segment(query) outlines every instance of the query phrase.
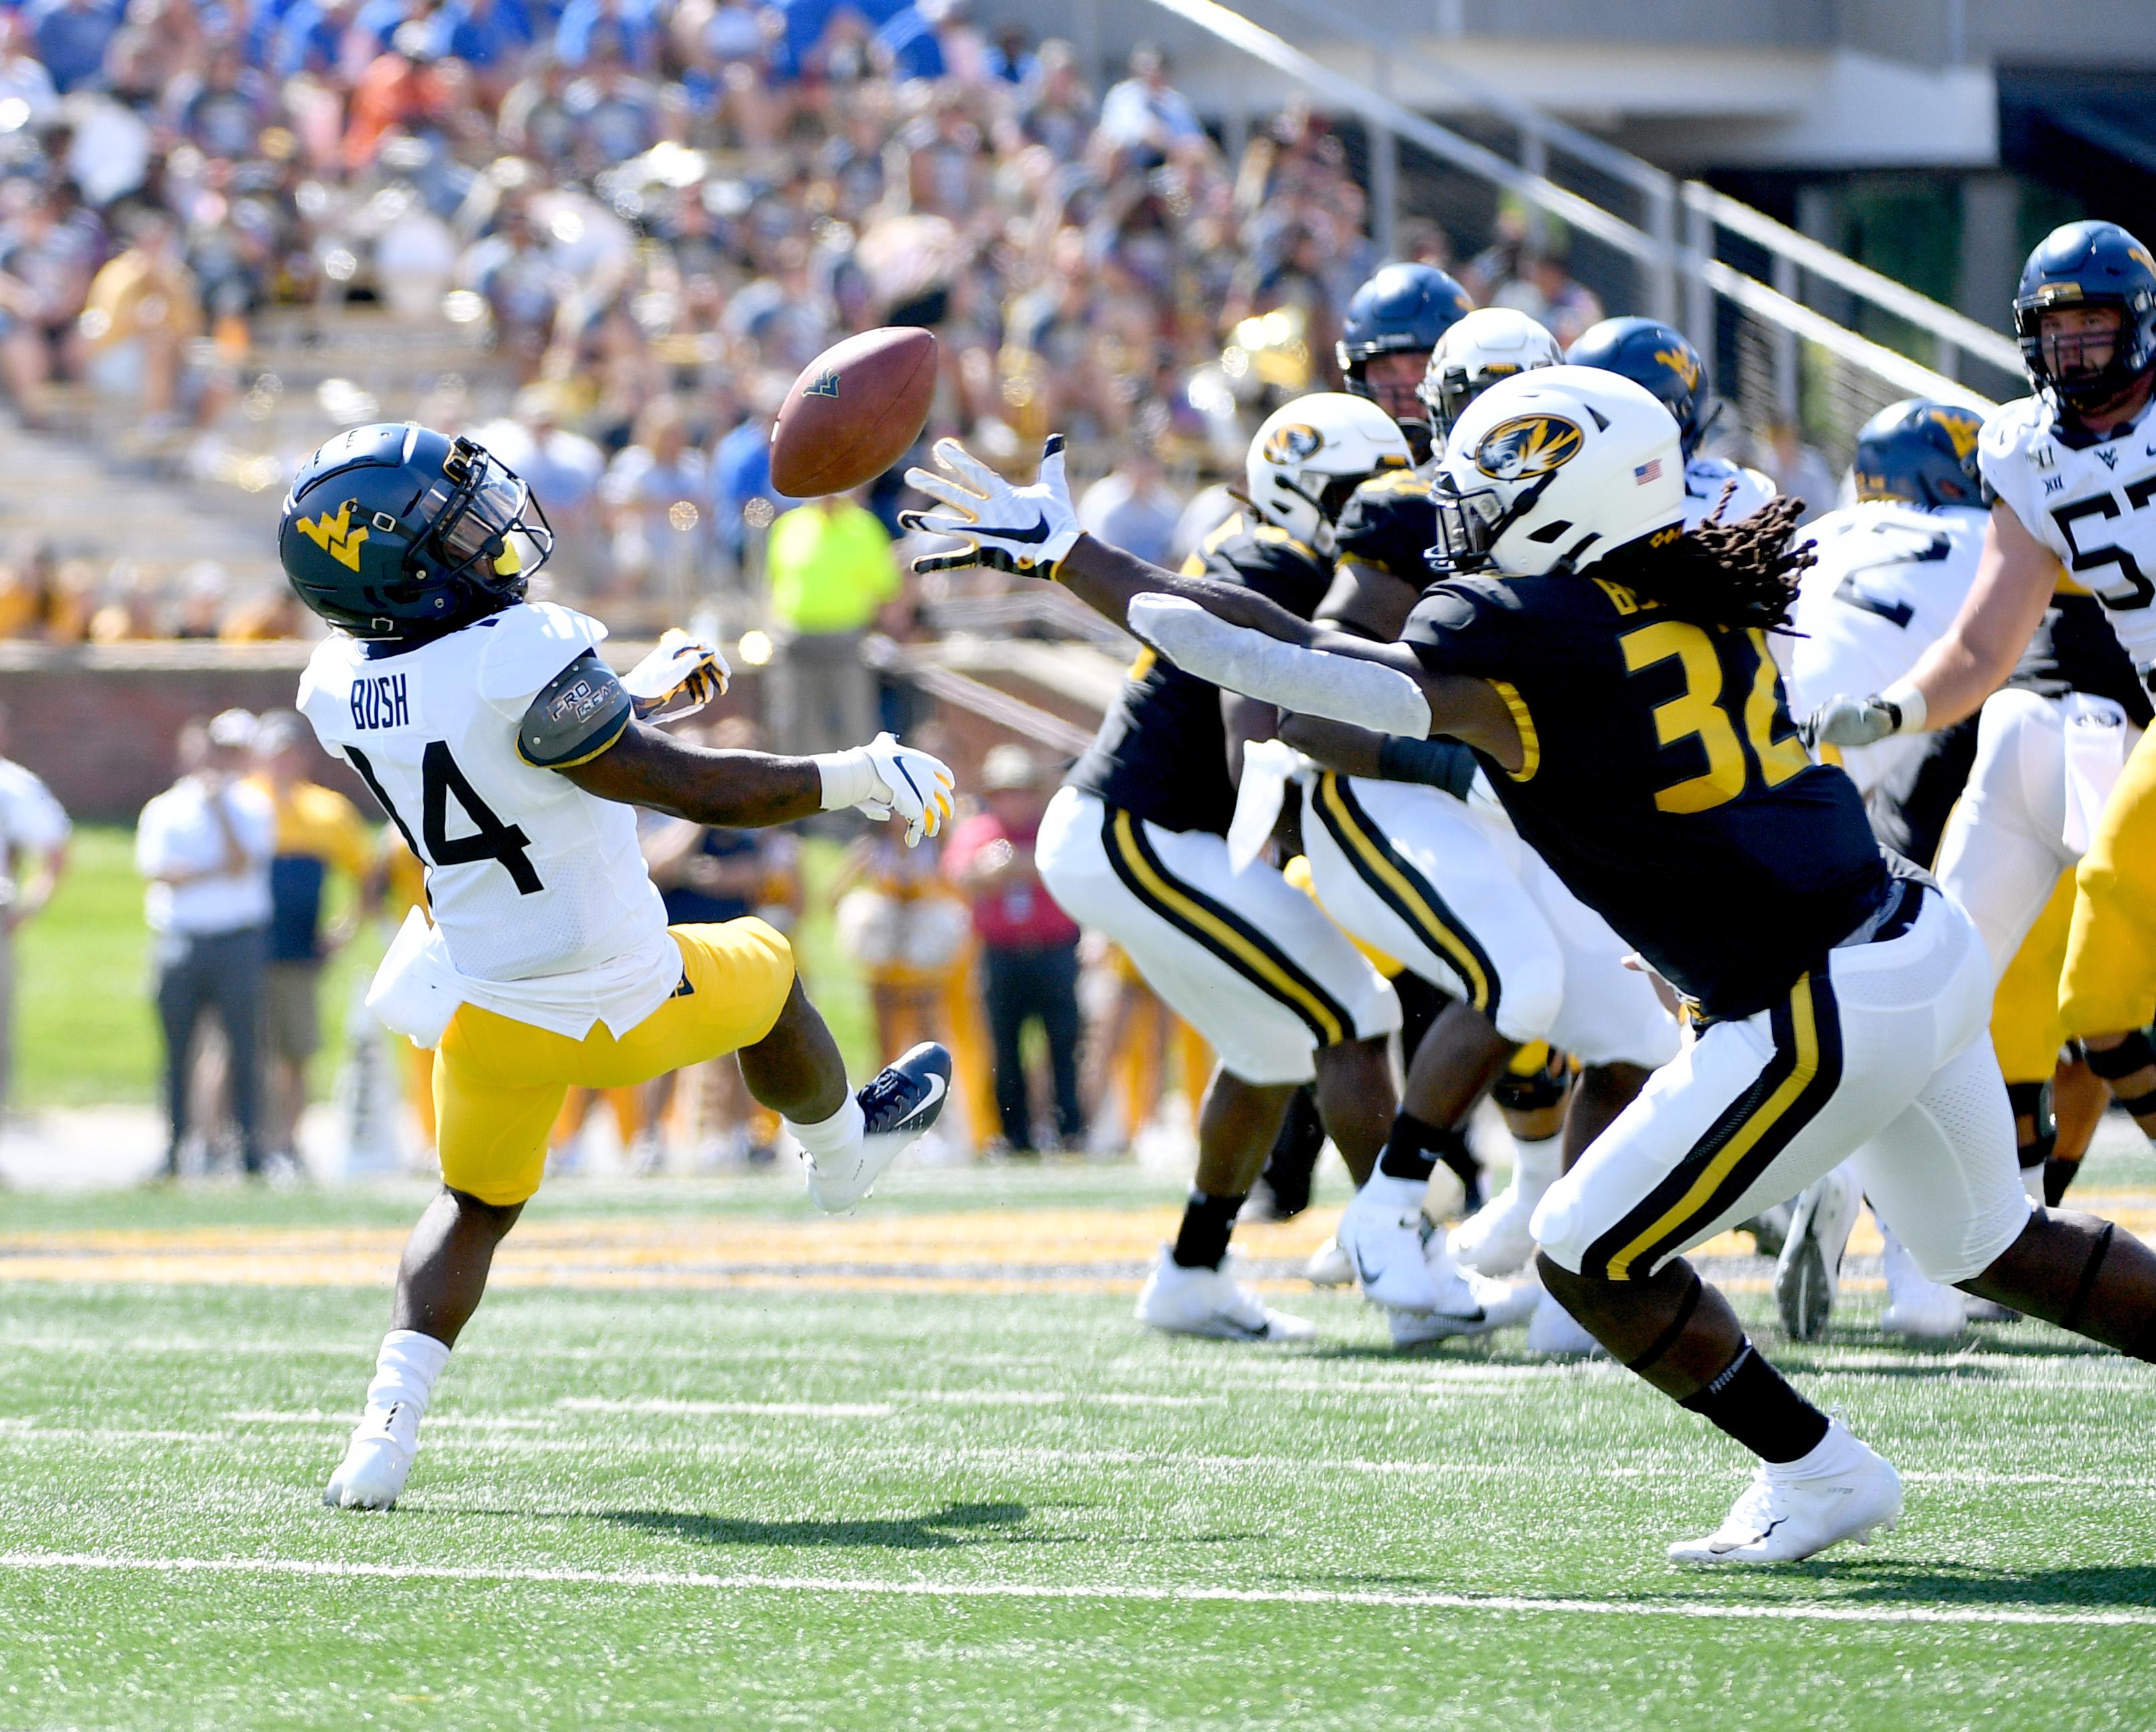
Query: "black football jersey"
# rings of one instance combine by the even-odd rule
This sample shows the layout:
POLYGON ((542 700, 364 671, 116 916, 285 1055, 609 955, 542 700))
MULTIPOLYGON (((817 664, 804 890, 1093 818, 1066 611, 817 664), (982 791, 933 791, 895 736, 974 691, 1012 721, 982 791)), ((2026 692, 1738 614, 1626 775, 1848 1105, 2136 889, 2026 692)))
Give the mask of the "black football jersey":
MULTIPOLYGON (((1065 783, 1147 821, 1175 831, 1204 830, 1225 836, 1233 817, 1237 791, 1229 775, 1220 690, 1163 660, 1148 647, 1142 652, 1091 745, 1068 773, 1065 783)), ((1239 512, 1218 527, 1185 563, 1184 573, 1248 587, 1306 619, 1312 617, 1330 584, 1331 568, 1316 552, 1286 532, 1239 512)))
POLYGON ((1378 475, 1358 485, 1342 511, 1336 528, 1336 558, 1387 573, 1409 584, 1418 594, 1430 583, 1432 574, 1425 553, 1437 541, 1430 479, 1420 471, 1394 471, 1378 475))
POLYGON ((1482 677, 1494 684, 1516 715, 1527 760, 1517 773, 1485 759, 1488 779, 1521 832, 1568 886, 1679 989, 1714 1017, 1748 1016, 1777 1001, 1880 904, 1889 871, 1854 785, 1839 768, 1814 763, 1797 738, 1762 631, 1700 627, 1592 575, 1455 579, 1434 586, 1418 606, 1403 637, 1432 671, 1482 677))

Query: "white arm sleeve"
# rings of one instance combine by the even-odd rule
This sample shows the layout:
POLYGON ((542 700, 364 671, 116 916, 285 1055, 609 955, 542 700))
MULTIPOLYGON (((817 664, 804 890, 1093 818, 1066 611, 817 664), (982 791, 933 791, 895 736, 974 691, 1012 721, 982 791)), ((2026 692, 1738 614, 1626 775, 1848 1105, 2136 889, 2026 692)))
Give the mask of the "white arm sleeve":
POLYGON ((1196 678, 1304 715, 1344 722, 1378 732, 1424 739, 1433 718, 1418 682, 1399 671, 1360 658, 1307 649, 1221 620, 1191 600, 1158 593, 1133 597, 1127 611, 1131 630, 1196 678))

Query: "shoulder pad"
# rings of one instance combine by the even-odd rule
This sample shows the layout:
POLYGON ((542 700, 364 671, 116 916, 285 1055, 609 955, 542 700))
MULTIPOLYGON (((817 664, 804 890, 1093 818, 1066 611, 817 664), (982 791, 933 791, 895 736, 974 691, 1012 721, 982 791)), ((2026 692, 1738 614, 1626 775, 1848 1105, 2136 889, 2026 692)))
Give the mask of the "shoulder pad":
POLYGON ((476 682, 479 696, 490 702, 505 705, 521 702, 607 636, 606 626, 589 616, 552 603, 515 605, 465 630, 481 632, 487 640, 480 651, 476 682))
POLYGON ((589 761, 612 747, 628 727, 634 713, 631 698, 611 669, 588 649, 561 670, 538 691, 517 726, 516 750, 522 761, 536 768, 562 769, 589 761))

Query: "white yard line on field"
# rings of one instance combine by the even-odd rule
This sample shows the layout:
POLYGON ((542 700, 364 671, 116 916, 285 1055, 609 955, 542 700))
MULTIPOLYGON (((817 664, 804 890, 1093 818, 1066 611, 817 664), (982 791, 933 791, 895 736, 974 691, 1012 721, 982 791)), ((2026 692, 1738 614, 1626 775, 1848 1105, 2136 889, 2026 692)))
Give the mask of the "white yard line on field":
POLYGON ((1521 1614, 1890 1625, 2156 1627, 2156 1610, 2056 1611, 1992 1606, 1876 1606, 1652 1601, 1427 1592, 1198 1586, 1065 1585, 1021 1582, 903 1580, 629 1570, 615 1571, 564 1567, 399 1565, 344 1560, 249 1558, 169 1558, 38 1551, 0 1553, 0 1570, 19 1571, 105 1571, 398 1581, 425 1580, 919 1598, 1204 1604, 1217 1603, 1413 1609, 1521 1614))

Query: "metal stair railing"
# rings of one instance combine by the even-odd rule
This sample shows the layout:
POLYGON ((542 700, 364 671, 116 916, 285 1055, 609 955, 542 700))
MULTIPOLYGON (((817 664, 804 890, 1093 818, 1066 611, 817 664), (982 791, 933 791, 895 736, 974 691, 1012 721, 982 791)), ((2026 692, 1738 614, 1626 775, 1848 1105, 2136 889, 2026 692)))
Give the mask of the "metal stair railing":
POLYGON ((1722 389, 1749 426, 1794 419, 1838 462, 1845 458, 1857 425, 1896 398, 1917 394, 1988 409, 1995 400, 1959 377, 1973 362, 2010 388, 2021 378, 2020 356, 2015 341, 1699 182, 1686 182, 1435 59, 1319 0, 1267 0, 1329 32, 1372 48, 1381 72, 1397 65, 1445 85, 1518 131, 1522 161, 1517 163, 1329 66, 1219 0, 1152 0, 1153 4, 1301 84, 1327 105, 1358 115, 1374 132, 1406 141, 1451 167, 1503 189, 1631 261, 1638 306, 1680 325, 1716 361, 1722 389), (1937 362, 1930 367, 1804 304, 1808 277, 1929 337, 1937 362), (1645 228, 1553 180, 1548 172, 1553 151, 1637 190, 1645 203, 1645 228), (1724 233, 1767 254, 1772 281, 1762 281, 1719 257, 1724 233))

